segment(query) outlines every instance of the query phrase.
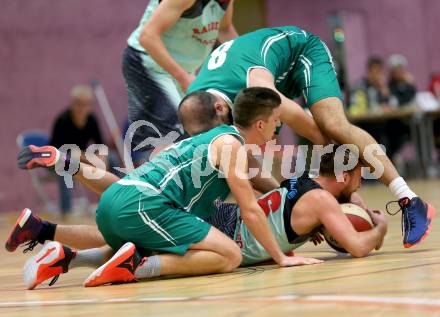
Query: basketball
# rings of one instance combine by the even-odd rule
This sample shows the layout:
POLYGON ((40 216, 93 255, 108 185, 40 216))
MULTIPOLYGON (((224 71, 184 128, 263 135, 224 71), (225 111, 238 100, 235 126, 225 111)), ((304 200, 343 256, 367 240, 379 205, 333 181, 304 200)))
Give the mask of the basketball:
MULTIPOLYGON (((374 226, 370 216, 364 209, 357 205, 350 203, 344 203, 346 204, 341 204, 341 208, 343 212, 347 217, 350 221, 355 229, 359 232, 366 231, 372 229, 374 226)), ((335 250, 342 253, 348 253, 329 233, 324 227, 323 234, 325 239, 329 246, 335 250)))

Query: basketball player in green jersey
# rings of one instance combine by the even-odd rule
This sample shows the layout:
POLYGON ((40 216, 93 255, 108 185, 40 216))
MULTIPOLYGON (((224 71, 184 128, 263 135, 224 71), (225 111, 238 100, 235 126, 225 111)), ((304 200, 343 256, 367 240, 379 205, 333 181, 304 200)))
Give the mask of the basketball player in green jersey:
MULTIPOLYGON (((212 112, 212 104, 201 102, 200 91, 212 95, 216 100, 214 110, 226 118, 225 113, 233 106, 232 102, 237 92, 244 87, 263 86, 276 90, 282 98, 281 111, 281 121, 285 123, 299 134, 318 144, 322 144, 326 141, 322 134, 340 144, 355 144, 364 159, 364 150, 368 145, 377 143, 367 132, 351 124, 346 118, 332 57, 326 45, 316 36, 297 27, 286 26, 262 29, 243 35, 220 46, 209 56, 201 68, 197 77, 190 86, 187 95, 181 104, 179 115, 186 130, 191 133, 200 128, 200 124, 193 112, 212 112), (293 99, 300 96, 304 98, 306 107, 311 111, 313 118, 306 116, 299 105, 293 99), (198 92, 193 97, 192 92, 198 92)), ((420 242, 428 235, 435 212, 434 207, 421 200, 409 187, 397 171, 387 156, 381 149, 378 158, 383 168, 383 175, 377 175, 384 184, 389 187, 398 200, 402 213, 404 232, 403 245, 408 248, 420 242)))
MULTIPOLYGON (((332 153, 327 153, 322 156, 318 178, 311 179, 307 173, 298 178, 295 177, 285 181, 277 188, 260 197, 257 201, 264 212, 272 232, 282 252, 287 254, 296 249, 311 239, 318 244, 323 240, 317 232, 322 226, 351 254, 356 257, 366 256, 373 248, 380 249, 387 229, 387 222, 382 211, 369 212, 375 226, 372 230, 361 232, 356 232, 340 209, 339 202, 354 202, 354 194, 360 185, 361 177, 361 171, 359 163, 354 169, 341 171, 343 181, 338 181, 335 175, 335 171, 343 169, 334 166, 339 163, 346 165, 350 158, 346 150, 342 163, 335 161, 335 154, 339 150, 335 149, 332 153)), ((250 231, 240 216, 239 208, 227 214, 217 211, 209 220, 210 224, 216 227, 236 242, 240 248, 242 256, 241 265, 248 265, 260 263, 270 260, 270 256, 250 231)), ((97 227, 88 227, 88 232, 76 225, 58 227, 56 240, 74 247, 87 247, 87 245, 82 245, 78 238, 86 238, 89 247, 105 245, 103 238, 98 238, 99 232, 94 233, 97 227)), ((68 263, 69 268, 80 266, 98 267, 105 261, 101 258, 94 258, 87 255, 93 250, 76 251, 74 259, 68 263)), ((154 276, 150 271, 143 275, 137 274, 138 278, 146 278, 154 276)), ((360 200, 357 194, 357 204, 361 203, 365 209, 365 204, 360 200)), ((32 217, 36 222, 35 216, 32 217)))
MULTIPOLYGON (((160 271, 161 275, 178 274, 193 275, 233 271, 241 262, 241 252, 233 241, 203 220, 212 215, 215 201, 223 201, 231 190, 241 208, 241 216, 253 234, 277 263, 281 266, 321 263, 319 260, 287 256, 282 253, 271 232, 263 212, 255 199, 247 173, 247 154, 242 144, 263 144, 271 139, 279 123, 280 99, 277 93, 267 88, 257 87, 243 90, 237 97, 234 115, 237 119, 236 126, 221 125, 211 130, 180 142, 163 151, 150 162, 145 164, 111 186, 103 193, 96 214, 98 228, 109 247, 106 251, 94 250, 95 256, 102 257, 104 252, 120 249, 111 259, 88 277, 85 286, 95 286, 115 282, 128 282, 136 279, 135 271, 139 271, 138 276, 160 271), (138 254, 149 255, 153 252, 168 253, 166 255, 141 258, 138 254)), ((70 248, 55 243, 46 245, 40 253, 28 260, 24 267, 26 288, 32 289, 45 280, 57 276, 67 270, 68 264, 76 255, 70 248)), ((264 191, 267 184, 257 184, 253 187, 264 191)), ((25 223, 24 217, 19 223, 25 223)))
MULTIPOLYGON (((222 43, 238 36, 232 23, 233 5, 233 0, 150 0, 138 25, 128 39, 128 45, 124 52, 122 69, 128 97, 128 114, 130 124, 139 120, 144 120, 154 125, 161 135, 165 135, 174 130, 174 140, 182 131, 177 115, 177 107, 183 95, 194 78, 194 73, 201 65, 212 49, 217 40, 222 43)), ((148 137, 158 137, 157 131, 146 125, 139 125, 135 131, 133 141, 135 146, 148 137)), ((146 157, 151 148, 147 147, 142 149, 146 157)))

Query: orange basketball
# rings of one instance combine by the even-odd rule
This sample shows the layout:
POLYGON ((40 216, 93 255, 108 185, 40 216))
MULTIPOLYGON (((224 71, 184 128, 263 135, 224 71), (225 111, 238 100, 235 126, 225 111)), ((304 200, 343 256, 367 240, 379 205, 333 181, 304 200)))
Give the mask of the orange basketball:
MULTIPOLYGON (((374 226, 370 216, 364 209, 357 205, 349 203, 345 203, 340 205, 343 212, 347 217, 350 221, 355 229, 359 232, 366 231, 372 229, 374 226)), ((328 232, 324 227, 323 235, 326 241, 332 248, 339 252, 344 253, 348 253, 328 232)))

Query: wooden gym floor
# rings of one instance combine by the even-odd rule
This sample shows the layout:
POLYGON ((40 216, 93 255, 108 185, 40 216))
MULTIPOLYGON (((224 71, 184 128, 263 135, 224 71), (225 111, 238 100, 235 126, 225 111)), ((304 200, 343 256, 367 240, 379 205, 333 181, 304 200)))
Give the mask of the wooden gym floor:
MULTIPOLYGON (((44 286, 32 291, 26 291, 23 286, 21 269, 27 256, 20 253, 8 253, 0 247, 0 316, 123 316, 254 316, 357 316, 440 316, 440 221, 438 217, 434 221, 430 236, 421 244, 410 249, 403 249, 399 216, 390 217, 389 231, 383 248, 362 259, 354 259, 348 256, 339 256, 325 244, 315 248, 311 243, 298 250, 296 254, 326 259, 325 263, 313 266, 279 269, 273 264, 238 269, 235 273, 200 277, 161 279, 125 285, 108 286, 89 289, 82 288, 82 283, 91 271, 90 269, 75 269, 61 277, 53 287, 44 286)), ((416 191, 440 210, 440 180, 410 183, 416 191)), ((386 202, 392 198, 384 186, 378 185, 363 188, 361 192, 371 207, 383 209, 386 202)), ((4 215, 0 221, 0 240, 4 241, 17 213, 4 215)))

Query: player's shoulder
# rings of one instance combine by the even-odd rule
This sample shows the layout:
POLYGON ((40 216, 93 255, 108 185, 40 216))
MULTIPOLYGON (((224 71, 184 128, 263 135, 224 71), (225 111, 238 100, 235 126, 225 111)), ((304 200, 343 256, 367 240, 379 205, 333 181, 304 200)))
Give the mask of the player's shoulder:
POLYGON ((330 205, 337 204, 337 201, 335 197, 329 192, 321 188, 316 188, 309 191, 301 197, 303 198, 301 199, 307 200, 311 202, 310 206, 315 206, 319 209, 323 209, 322 208, 330 205))

